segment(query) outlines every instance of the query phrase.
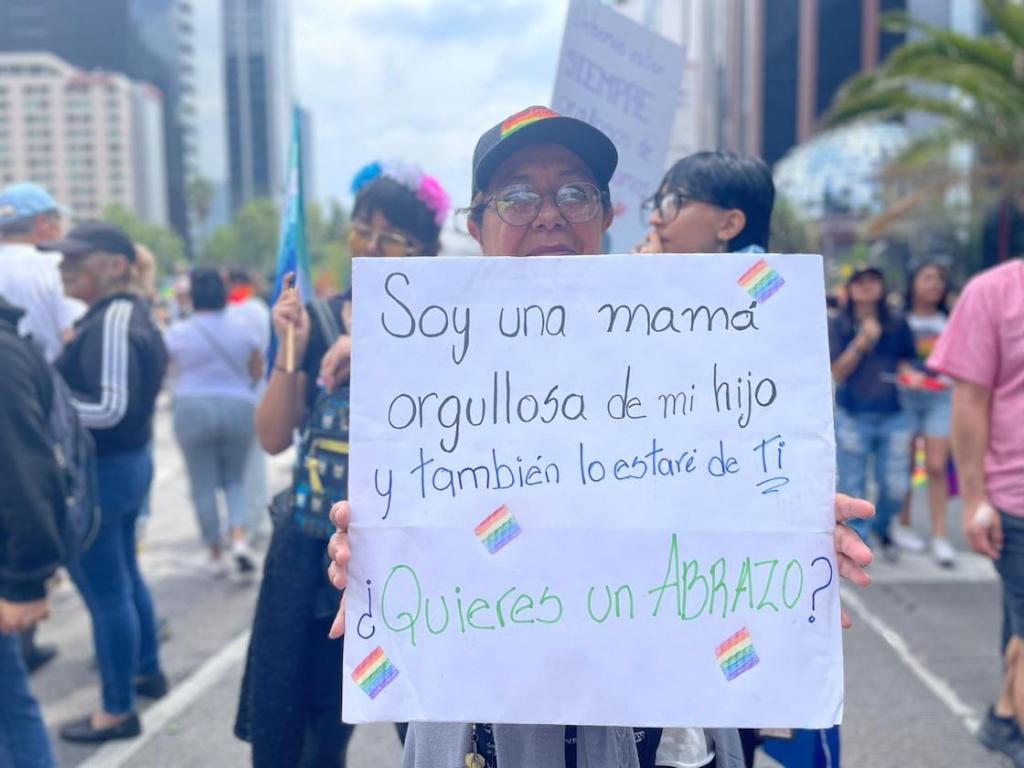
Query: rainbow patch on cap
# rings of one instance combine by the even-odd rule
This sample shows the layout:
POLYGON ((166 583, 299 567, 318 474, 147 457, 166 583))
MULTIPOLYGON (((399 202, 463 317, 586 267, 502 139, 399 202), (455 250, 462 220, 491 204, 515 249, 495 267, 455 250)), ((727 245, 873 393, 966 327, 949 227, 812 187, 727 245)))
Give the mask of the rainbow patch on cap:
POLYGON ((715 656, 727 680, 730 681, 759 664, 759 659, 753 646, 748 628, 744 627, 717 647, 715 651, 715 656))
POLYGON ((786 283, 781 277, 764 259, 760 259, 746 272, 737 281, 739 285, 747 291, 749 295, 759 303, 763 303, 780 289, 786 283))
POLYGON ((522 532, 519 525, 508 509, 507 505, 503 505, 481 522, 475 529, 476 536, 492 555, 499 551, 522 532))
POLYGON ((516 114, 510 117, 503 122, 501 126, 501 139, 504 139, 513 133, 528 125, 538 121, 555 117, 559 117, 559 115, 550 109, 542 107, 533 107, 516 114))
POLYGON ((361 662, 352 673, 352 680, 373 700, 389 684, 398 676, 398 671, 386 656, 382 648, 378 647, 361 662))

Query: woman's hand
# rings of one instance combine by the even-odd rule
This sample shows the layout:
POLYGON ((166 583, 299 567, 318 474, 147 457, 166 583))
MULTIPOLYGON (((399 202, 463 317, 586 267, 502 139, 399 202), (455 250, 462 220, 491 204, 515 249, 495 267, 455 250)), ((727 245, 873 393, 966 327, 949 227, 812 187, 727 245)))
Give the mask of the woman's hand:
POLYGON ((663 244, 656 230, 652 228, 648 233, 646 239, 633 248, 633 253, 663 253, 663 244))
POLYGON ((873 317, 868 317, 863 320, 857 334, 857 341, 863 352, 868 352, 876 345, 882 334, 883 328, 877 318, 873 317))
MULTIPOLYGON (((874 506, 865 500, 852 498, 843 494, 837 494, 835 498, 835 519, 837 524, 835 528, 834 539, 835 550, 840 576, 860 587, 867 587, 871 582, 871 578, 865 569, 873 561, 873 555, 870 549, 853 529, 847 526, 846 522, 855 519, 866 519, 874 516, 874 506)), ((853 625, 847 612, 842 610, 842 625, 845 630, 853 625)))
POLYGON ((319 374, 320 383, 328 392, 332 392, 339 386, 349 379, 351 372, 351 355, 352 347, 351 336, 346 335, 338 338, 322 358, 319 374))
MULTIPOLYGON (((336 532, 329 541, 328 552, 331 561, 328 571, 329 580, 337 589, 345 589, 348 579, 348 566, 350 558, 349 538, 347 533, 350 517, 350 510, 348 501, 342 501, 334 504, 330 511, 330 518, 337 528, 336 532)), ((346 600, 343 596, 335 619, 329 633, 330 639, 337 639, 345 633, 345 620, 346 600)))
MULTIPOLYGON (((281 293, 272 310, 272 319, 275 332, 279 340, 276 364, 281 366, 285 365, 287 352, 285 340, 290 326, 294 326, 294 359, 297 365, 303 358, 309 341, 310 325, 309 318, 297 291, 286 287, 281 293)), ((285 285, 289 283, 290 275, 285 277, 285 285)))

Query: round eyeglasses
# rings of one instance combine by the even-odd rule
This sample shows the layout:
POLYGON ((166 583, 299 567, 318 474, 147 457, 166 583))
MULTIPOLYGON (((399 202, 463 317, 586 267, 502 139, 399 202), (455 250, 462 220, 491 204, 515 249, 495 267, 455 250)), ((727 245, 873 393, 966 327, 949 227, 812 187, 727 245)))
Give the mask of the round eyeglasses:
POLYGON ((589 182, 573 182, 562 185, 553 193, 542 193, 527 184, 511 185, 480 204, 485 207, 493 206, 500 219, 511 226, 526 226, 532 224, 542 209, 544 197, 552 197, 555 205, 561 216, 569 223, 582 223, 592 220, 602 209, 608 194, 589 182))

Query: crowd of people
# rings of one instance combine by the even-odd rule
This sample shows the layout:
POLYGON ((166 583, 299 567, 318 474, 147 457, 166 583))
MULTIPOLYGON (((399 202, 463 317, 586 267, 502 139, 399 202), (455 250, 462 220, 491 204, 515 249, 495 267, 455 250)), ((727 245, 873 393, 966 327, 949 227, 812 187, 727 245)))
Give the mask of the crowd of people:
MULTIPOLYGON (((264 562, 234 731, 251 745, 254 766, 343 766, 351 728, 341 722, 342 597, 350 554, 346 497, 352 292, 303 303, 287 284, 270 312, 244 273, 194 269, 174 323, 161 329, 152 312, 154 257, 112 225, 83 221, 61 238, 63 209, 38 186, 17 185, 0 192, 0 352, 11 375, 0 381, 0 460, 12 468, 0 482, 0 678, 15 681, 0 692, 0 765, 54 765, 47 733, 27 680, 35 649, 29 632, 47 615, 46 580, 64 566, 91 613, 103 708, 61 727, 61 737, 78 743, 132 738, 141 732, 136 697, 163 697, 169 685, 160 663, 156 611, 137 559, 137 519, 145 513, 153 471, 152 421, 166 371, 172 383, 174 432, 185 459, 193 507, 213 575, 233 568, 244 577, 259 571, 249 532, 267 502, 265 455, 296 449, 292 481, 270 504, 273 530, 264 562), (63 396, 93 444, 97 525, 74 541, 86 505, 69 495, 68 465, 54 449, 52 419, 63 396), (228 520, 219 518, 217 493, 224 495, 228 520), (267 360, 271 328, 281 342, 267 360)), ((1024 767, 1024 741, 1017 721, 1024 717, 1024 616, 1024 451, 1011 426, 1024 416, 1024 266, 1019 259, 973 280, 950 315, 948 275, 943 264, 924 262, 909 277, 905 307, 892 306, 882 265, 861 266, 852 273, 829 324, 832 372, 836 385, 837 494, 835 548, 840 575, 866 587, 872 546, 893 559, 899 547, 921 549, 906 519, 915 444, 922 445, 931 523, 930 553, 944 566, 956 561, 946 531, 950 451, 953 447, 971 547, 995 560, 1006 589, 1006 680, 978 738, 1024 767), (870 477, 877 495, 877 515, 866 500, 870 477)), ((619 157, 611 139, 590 124, 534 106, 485 131, 473 151, 471 198, 463 213, 483 256, 599 255, 614 213, 609 188, 619 157)), ((757 732, 721 729, 417 723, 398 726, 407 768, 550 766, 709 766, 735 768, 752 765, 757 732)), ((647 209, 649 232, 636 254, 767 252, 775 193, 770 171, 761 159, 704 151, 677 161, 653 188, 647 209)), ((354 258, 436 256, 451 203, 438 181, 410 163, 373 162, 357 174, 347 242, 354 258)))

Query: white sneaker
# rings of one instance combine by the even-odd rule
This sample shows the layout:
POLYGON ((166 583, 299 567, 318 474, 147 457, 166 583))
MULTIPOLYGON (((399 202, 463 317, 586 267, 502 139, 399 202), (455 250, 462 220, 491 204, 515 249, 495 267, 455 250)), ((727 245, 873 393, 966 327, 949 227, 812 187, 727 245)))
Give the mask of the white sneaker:
POLYGON ((956 551, 946 538, 934 538, 931 543, 931 551, 934 558, 939 565, 946 568, 950 568, 954 566, 956 558, 956 551))
POLYGON ((204 561, 203 569, 208 575, 215 579, 225 578, 228 574, 228 569, 223 557, 215 558, 209 557, 204 561))
POLYGON ((254 557, 246 541, 242 540, 235 540, 232 545, 232 554, 235 560, 239 574, 247 574, 251 573, 255 570, 256 566, 254 557))
POLYGON ((910 552, 922 552, 926 550, 927 546, 925 541, 909 526, 898 524, 892 527, 891 537, 900 549, 910 552))

